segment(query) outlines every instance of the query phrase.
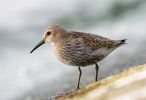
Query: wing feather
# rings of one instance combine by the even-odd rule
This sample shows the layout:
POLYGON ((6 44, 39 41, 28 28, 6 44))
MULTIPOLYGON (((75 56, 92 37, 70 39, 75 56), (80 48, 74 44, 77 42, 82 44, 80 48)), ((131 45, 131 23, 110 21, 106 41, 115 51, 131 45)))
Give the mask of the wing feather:
POLYGON ((102 47, 107 48, 112 48, 118 46, 119 43, 120 45, 121 41, 122 40, 112 40, 101 36, 89 33, 79 32, 71 31, 73 38, 75 38, 79 40, 80 42, 94 50, 96 50, 100 48, 104 48, 102 47))

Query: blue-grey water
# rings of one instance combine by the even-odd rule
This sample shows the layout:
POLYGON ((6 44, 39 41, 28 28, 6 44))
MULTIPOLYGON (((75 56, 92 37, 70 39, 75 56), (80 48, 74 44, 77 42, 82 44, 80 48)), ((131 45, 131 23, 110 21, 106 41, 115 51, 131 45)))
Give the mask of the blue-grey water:
MULTIPOLYGON (((127 68, 133 65, 141 64, 146 62, 146 46, 145 48, 146 40, 146 11, 146 0, 125 0, 121 1, 113 0, 104 1, 98 0, 92 0, 88 1, 82 0, 76 0, 72 1, 66 0, 27 0, 23 1, 13 0, 7 0, 3 1, 1 0, 0 7, 0 73, 0 100, 21 100, 19 99, 28 100, 38 100, 70 90, 71 90, 75 87, 77 79, 77 68, 66 65, 61 63, 54 55, 50 45, 46 44, 41 47, 32 54, 29 53, 32 48, 37 44, 41 38, 44 30, 49 24, 54 23, 59 23, 68 29, 72 30, 90 32, 104 36, 114 39, 120 39, 127 38, 127 44, 119 48, 107 57, 106 59, 99 63, 100 66, 99 79, 103 78, 118 72, 127 68)), ((90 83, 94 80, 94 67, 82 68, 84 69, 83 78, 81 84, 83 86, 90 83)))

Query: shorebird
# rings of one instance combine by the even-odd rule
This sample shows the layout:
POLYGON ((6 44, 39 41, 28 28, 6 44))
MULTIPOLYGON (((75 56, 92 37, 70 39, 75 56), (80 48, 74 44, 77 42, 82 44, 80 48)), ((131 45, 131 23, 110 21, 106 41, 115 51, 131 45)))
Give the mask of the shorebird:
POLYGON ((97 35, 91 33, 79 32, 66 30, 65 28, 58 24, 53 24, 49 26, 48 27, 44 32, 44 35, 41 41, 34 47, 30 53, 31 53, 43 44, 46 43, 51 43, 55 54, 60 61, 66 64, 73 66, 77 66, 79 73, 77 85, 77 87, 75 88, 79 89, 80 87, 80 82, 82 71, 81 72, 81 67, 84 67, 90 65, 95 65, 96 76, 95 77, 95 81, 97 81, 99 67, 97 63, 102 60, 109 54, 117 48, 121 46, 123 44, 125 44, 126 39, 118 40, 114 40, 110 39, 97 35))

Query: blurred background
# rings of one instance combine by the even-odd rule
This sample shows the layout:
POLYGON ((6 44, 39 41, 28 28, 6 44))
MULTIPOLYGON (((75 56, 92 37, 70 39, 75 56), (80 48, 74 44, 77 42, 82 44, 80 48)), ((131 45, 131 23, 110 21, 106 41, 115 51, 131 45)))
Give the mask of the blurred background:
MULTIPOLYGON (((76 87, 78 72, 77 68, 63 64, 55 57, 52 50, 51 45, 47 44, 43 45, 32 54, 29 53, 32 48, 39 42, 42 37, 43 32, 45 28, 49 25, 53 23, 58 23, 62 25, 69 30, 74 30, 78 31, 89 32, 97 34, 114 39, 128 39, 127 44, 119 48, 112 53, 105 59, 99 63, 100 67, 98 80, 108 76, 119 72, 131 66, 146 63, 146 35, 146 0, 104 0, 85 0, 41 0, 0 0, 0 100, 39 100, 46 99, 52 96, 65 92, 72 90, 76 87)), ((81 83, 81 86, 84 86, 94 81, 95 73, 94 66, 90 67, 82 68, 83 72, 81 83)))

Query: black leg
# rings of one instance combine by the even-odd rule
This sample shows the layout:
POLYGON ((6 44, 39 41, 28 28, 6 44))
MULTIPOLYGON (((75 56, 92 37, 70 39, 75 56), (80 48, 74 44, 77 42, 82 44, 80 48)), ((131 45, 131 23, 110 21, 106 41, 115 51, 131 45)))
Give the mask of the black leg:
POLYGON ((95 63, 96 74, 95 81, 97 81, 98 75, 98 73, 99 67, 97 63, 95 63))
POLYGON ((79 74, 77 86, 77 90, 78 89, 80 88, 79 84, 80 86, 80 80, 82 72, 80 67, 78 65, 79 74))

